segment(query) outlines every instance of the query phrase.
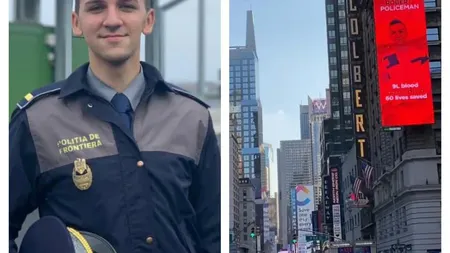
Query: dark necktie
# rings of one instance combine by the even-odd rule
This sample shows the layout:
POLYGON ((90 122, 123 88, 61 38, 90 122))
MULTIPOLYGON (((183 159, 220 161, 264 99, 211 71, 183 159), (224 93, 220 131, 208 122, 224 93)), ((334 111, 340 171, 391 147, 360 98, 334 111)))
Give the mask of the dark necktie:
POLYGON ((128 129, 132 130, 132 116, 133 110, 131 104, 129 100, 125 95, 121 93, 117 93, 113 98, 111 102, 114 107, 119 114, 122 122, 123 122, 128 129))

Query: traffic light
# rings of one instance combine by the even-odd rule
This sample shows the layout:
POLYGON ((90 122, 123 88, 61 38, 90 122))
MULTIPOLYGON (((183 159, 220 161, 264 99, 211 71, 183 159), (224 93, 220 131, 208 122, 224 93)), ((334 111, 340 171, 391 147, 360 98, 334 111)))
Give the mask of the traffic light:
POLYGON ((255 228, 253 227, 252 226, 250 235, 252 238, 255 237, 255 228))
POLYGON ((256 235, 258 235, 259 237, 260 233, 260 228, 258 225, 256 228, 256 235))
POLYGON ((297 235, 295 234, 294 233, 292 241, 294 244, 297 243, 297 235))

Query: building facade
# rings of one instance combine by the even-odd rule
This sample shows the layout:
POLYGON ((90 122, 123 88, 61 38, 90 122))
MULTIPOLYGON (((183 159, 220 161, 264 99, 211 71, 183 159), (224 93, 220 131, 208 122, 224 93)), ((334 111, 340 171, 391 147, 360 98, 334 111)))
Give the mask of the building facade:
POLYGON ((321 168, 321 159, 320 138, 320 134, 322 125, 324 119, 328 118, 328 114, 329 106, 328 102, 326 98, 314 99, 308 98, 309 114, 309 122, 311 130, 311 145, 312 161, 313 181, 315 198, 316 210, 321 201, 322 197, 322 191, 321 168))
POLYGON ((427 26, 427 34, 435 120, 435 124, 402 127, 397 131, 383 131, 379 118, 381 113, 379 104, 378 81, 376 70, 376 56, 374 11, 372 0, 364 0, 359 3, 362 13, 362 23, 364 30, 364 52, 366 64, 365 68, 373 71, 367 71, 365 78, 368 89, 367 96, 369 116, 369 128, 374 129, 370 133, 370 145, 372 164, 375 168, 374 187, 373 191, 374 195, 373 220, 366 217, 361 217, 363 228, 371 223, 376 223, 377 250, 388 250, 393 246, 402 244, 411 246, 411 252, 427 252, 427 250, 440 250, 441 244, 441 101, 441 0, 424 0, 427 26))
POLYGON ((233 134, 230 134, 229 143, 229 161, 230 183, 229 181, 230 189, 230 197, 229 201, 230 205, 229 210, 230 220, 229 224, 232 241, 230 248, 239 249, 239 241, 240 237, 235 236, 239 234, 240 228, 239 203, 239 175, 240 155, 240 151, 239 146, 237 140, 233 134))
POLYGON ((271 194, 270 189, 270 181, 271 183, 270 174, 271 168, 273 161, 273 152, 272 145, 267 143, 263 144, 264 151, 263 155, 264 167, 261 173, 261 189, 262 199, 266 199, 270 198, 271 194))
POLYGON ((255 228, 256 209, 255 196, 255 190, 251 180, 248 178, 240 178, 239 181, 240 205, 239 204, 240 228, 240 234, 239 232, 240 240, 240 250, 246 252, 251 253, 255 253, 256 240, 250 236, 251 228, 255 228))
POLYGON ((343 195, 340 189, 342 182, 342 173, 341 168, 342 164, 342 160, 345 155, 340 148, 335 146, 341 143, 335 143, 333 133, 334 135, 333 128, 334 124, 333 119, 328 118, 323 121, 320 138, 321 148, 321 165, 322 171, 321 170, 322 183, 322 198, 321 202, 323 206, 323 211, 322 224, 319 225, 324 233, 334 236, 330 241, 335 241, 334 237, 342 238, 342 219, 339 219, 342 215, 344 211, 343 199, 343 195))
POLYGON ((350 195, 353 191, 353 185, 351 177, 357 173, 356 145, 353 145, 352 149, 348 152, 343 161, 341 169, 342 173, 342 181, 341 188, 344 198, 345 202, 344 207, 344 218, 342 222, 343 234, 343 238, 347 241, 351 242, 356 241, 360 241, 363 239, 361 231, 361 227, 360 208, 354 208, 346 203, 350 199, 350 195))
MULTIPOLYGON (((286 214, 290 212, 289 208, 290 204, 290 197, 291 189, 297 185, 311 185, 313 181, 312 168, 312 159, 310 139, 304 140, 290 140, 280 141, 280 148, 278 154, 278 173, 280 198, 279 207, 279 214, 286 214)), ((291 223, 289 223, 288 218, 284 215, 280 215, 280 237, 284 246, 289 242, 289 236, 288 232, 291 227, 291 223)))
POLYGON ((353 128, 352 100, 349 73, 349 57, 347 33, 347 25, 346 0, 326 0, 327 37, 329 70, 330 107, 332 130, 332 142, 337 143, 334 147, 338 153, 345 154, 351 147, 353 143, 353 137, 354 133, 353 128))
POLYGON ((230 47, 230 111, 233 115, 233 120, 235 123, 230 124, 230 131, 237 136, 238 142, 241 147, 243 166, 242 177, 250 178, 255 186, 257 200, 261 198, 261 171, 263 168, 263 162, 261 158, 262 152, 260 148, 262 144, 262 110, 259 97, 258 84, 258 59, 256 51, 252 11, 247 11, 247 17, 246 46, 230 47))
POLYGON ((311 138, 310 132, 309 115, 309 106, 307 105, 300 105, 300 135, 302 140, 311 138))
POLYGON ((285 189, 283 186, 287 181, 287 177, 283 162, 284 161, 283 157, 283 153, 281 152, 281 148, 277 148, 277 166, 278 186, 277 201, 278 225, 277 230, 278 240, 277 244, 286 245, 288 240, 287 235, 287 225, 288 223, 286 213, 287 215, 287 208, 286 201, 287 201, 285 189))

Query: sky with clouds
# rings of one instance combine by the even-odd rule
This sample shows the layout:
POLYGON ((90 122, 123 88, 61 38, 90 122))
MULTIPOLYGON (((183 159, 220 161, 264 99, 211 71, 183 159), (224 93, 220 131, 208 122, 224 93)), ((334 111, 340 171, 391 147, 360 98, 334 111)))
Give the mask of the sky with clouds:
MULTIPOLYGON (((300 139, 300 128, 299 105, 307 102, 308 95, 314 98, 325 97, 325 90, 328 86, 328 64, 325 9, 325 1, 311 1, 287 0, 279 1, 257 0, 230 0, 230 45, 245 45, 246 11, 252 8, 254 17, 257 51, 259 59, 259 83, 261 100, 263 111, 263 136, 264 142, 272 144, 275 154, 281 140, 300 139)), ((277 180, 276 159, 271 168, 271 193, 277 191, 278 185, 277 180)))

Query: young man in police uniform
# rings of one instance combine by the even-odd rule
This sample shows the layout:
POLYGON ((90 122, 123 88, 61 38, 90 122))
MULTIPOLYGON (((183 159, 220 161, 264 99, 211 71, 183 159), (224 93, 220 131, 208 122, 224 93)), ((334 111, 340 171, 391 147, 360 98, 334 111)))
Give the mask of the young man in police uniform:
POLYGON ((65 80, 46 86, 27 95, 18 104, 10 124, 10 193, 9 226, 10 252, 17 252, 14 242, 27 214, 38 208, 41 216, 55 216, 71 229, 93 233, 104 238, 120 253, 157 253, 220 252, 220 154, 210 115, 206 104, 165 81, 154 67, 140 61, 140 35, 151 33, 155 19, 154 10, 148 8, 144 0, 79 0, 72 18, 73 32, 76 36, 83 36, 89 48, 89 63, 81 67, 65 80))

